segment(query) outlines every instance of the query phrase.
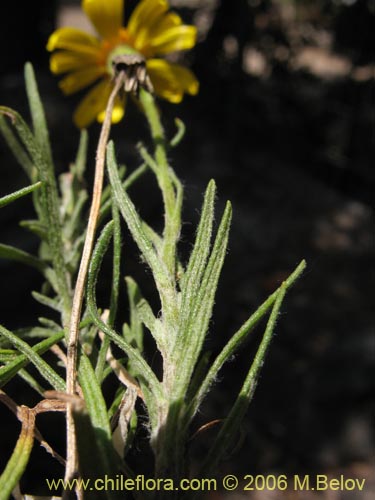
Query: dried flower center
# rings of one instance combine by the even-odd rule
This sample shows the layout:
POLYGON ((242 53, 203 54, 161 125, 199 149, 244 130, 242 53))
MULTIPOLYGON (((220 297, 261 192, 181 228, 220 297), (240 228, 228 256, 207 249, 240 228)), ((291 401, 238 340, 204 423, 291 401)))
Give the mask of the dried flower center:
POLYGON ((120 73, 124 73, 124 88, 125 92, 131 92, 138 95, 141 86, 151 93, 153 92, 153 87, 150 79, 147 73, 146 60, 144 56, 127 45, 119 45, 111 52, 108 58, 108 64, 110 64, 109 71, 115 79, 120 73))
POLYGON ((109 52, 107 59, 107 68, 110 75, 115 76, 116 74, 116 66, 115 62, 119 56, 125 56, 138 55, 142 57, 140 53, 135 50, 134 48, 129 45, 125 44, 118 44, 114 49, 109 52))

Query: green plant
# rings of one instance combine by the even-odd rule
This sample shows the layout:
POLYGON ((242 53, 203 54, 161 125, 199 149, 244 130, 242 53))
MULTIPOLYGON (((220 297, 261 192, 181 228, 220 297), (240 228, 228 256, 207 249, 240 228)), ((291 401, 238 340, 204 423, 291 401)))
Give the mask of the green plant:
MULTIPOLYGON (((32 121, 32 129, 14 110, 0 107, 0 129, 32 185, 0 199, 0 207, 32 192, 36 218, 21 223, 40 238, 39 254, 35 256, 13 247, 0 245, 0 257, 13 259, 39 269, 45 280, 42 290, 32 293, 35 299, 59 314, 60 323, 41 317, 39 325, 15 333, 0 326, 0 386, 4 387, 15 376, 22 377, 43 399, 33 408, 19 406, 2 391, 0 397, 22 422, 21 434, 6 468, 0 477, 0 498, 9 498, 27 465, 34 439, 39 440, 55 458, 64 462, 43 439, 34 423, 39 412, 62 411, 67 413, 68 460, 65 479, 70 480, 78 475, 85 479, 121 473, 131 478, 140 472, 130 470, 125 457, 132 444, 137 426, 136 399, 142 400, 147 414, 150 443, 155 459, 155 477, 178 480, 189 475, 186 457, 191 424, 204 399, 212 388, 223 365, 245 342, 255 325, 268 315, 264 333, 257 352, 230 411, 221 424, 199 473, 203 477, 211 476, 231 445, 253 395, 259 372, 265 357, 285 294, 304 269, 304 261, 234 334, 214 360, 209 360, 204 347, 219 279, 226 252, 232 212, 229 201, 215 232, 214 223, 215 182, 210 180, 205 193, 194 245, 186 266, 178 259, 183 193, 182 184, 167 160, 169 147, 177 145, 183 134, 182 124, 175 138, 170 141, 166 138, 153 96, 144 89, 140 89, 139 98, 150 128, 154 149, 150 152, 141 144, 137 147, 143 163, 129 174, 117 164, 115 145, 108 141, 113 101, 125 78, 120 70, 108 107, 98 147, 94 196, 87 231, 85 226, 87 194, 84 182, 88 134, 83 130, 76 160, 69 171, 56 179, 47 127, 32 67, 27 64, 25 74, 32 121), (160 312, 156 314, 132 277, 126 277, 130 316, 120 329, 116 322, 121 275, 121 217, 138 247, 144 263, 151 271, 160 302, 160 312), (128 193, 129 188, 150 170, 156 178, 164 204, 164 230, 159 235, 140 216, 128 193), (96 287, 103 259, 111 247, 113 256, 111 293, 105 304, 97 304, 96 287), (162 359, 163 376, 159 379, 149 364, 143 351, 143 335, 152 335, 162 359), (103 382, 112 371, 118 378, 118 391, 108 409, 104 399, 103 382), (59 373, 58 363, 47 363, 42 354, 51 349, 66 367, 65 379, 59 373), (45 387, 28 372, 28 364, 33 364, 46 383, 45 387), (106 158, 109 182, 102 193, 103 171, 106 158), (110 344, 114 344, 123 352, 124 358, 115 359, 110 344), (99 238, 95 238, 97 226, 100 230, 99 238)), ((178 493, 158 491, 158 498, 179 498, 178 493)), ((122 496, 118 491, 106 491, 107 498, 122 496)), ((86 490, 84 498, 97 498, 97 493, 86 490)), ((77 483, 66 483, 66 491, 77 483)))

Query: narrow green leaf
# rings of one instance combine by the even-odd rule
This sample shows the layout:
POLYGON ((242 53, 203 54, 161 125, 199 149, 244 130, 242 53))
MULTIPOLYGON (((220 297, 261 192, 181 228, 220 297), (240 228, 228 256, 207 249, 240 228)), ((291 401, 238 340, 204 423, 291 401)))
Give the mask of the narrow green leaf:
POLYGON ((142 221, 142 228, 146 236, 152 243, 159 257, 161 256, 163 247, 163 239, 144 221, 142 221))
POLYGON ((31 291, 32 295, 35 300, 41 304, 61 313, 62 312, 62 308, 60 303, 55 299, 35 291, 31 291))
POLYGON ((116 162, 113 142, 110 142, 107 149, 107 163, 109 176, 116 202, 133 238, 137 244, 145 260, 151 269, 162 301, 168 311, 168 304, 175 303, 176 299, 171 279, 164 265, 158 258, 151 242, 144 233, 141 219, 137 213, 134 205, 123 188, 118 175, 116 162))
POLYGON ((53 320, 52 320, 49 318, 42 317, 38 317, 38 321, 44 326, 52 331, 60 331, 61 329, 61 325, 60 325, 53 320))
POLYGON ((156 176, 158 175, 158 166, 155 160, 150 154, 142 143, 138 143, 137 147, 142 158, 145 164, 153 171, 156 176))
POLYGON ((52 172, 54 170, 48 129, 43 106, 41 101, 33 68, 31 63, 26 63, 25 68, 25 81, 32 121, 35 139, 44 157, 49 164, 49 168, 52 172))
POLYGON ((142 177, 144 173, 148 171, 148 167, 146 163, 142 163, 139 167, 134 170, 124 181, 123 184, 123 189, 128 190, 136 181, 142 177))
MULTIPOLYGON (((18 371, 26 366, 30 362, 28 356, 25 354, 20 354, 14 359, 8 363, 4 366, 0 367, 0 387, 2 387, 12 378, 16 375, 18 371)), ((35 345, 31 349, 35 354, 40 355, 47 351, 54 345, 61 341, 64 337, 64 332, 62 331, 51 336, 35 345)))
POLYGON ((174 148, 178 146, 182 140, 184 136, 186 131, 186 127, 184 123, 181 119, 177 118, 175 118, 175 124, 177 128, 177 131, 174 137, 171 139, 170 144, 171 147, 174 148))
POLYGON ((85 205, 88 199, 88 192, 82 189, 79 193, 71 215, 69 219, 64 223, 63 229, 64 237, 69 240, 73 238, 75 234, 81 231, 82 217, 82 212, 85 205))
MULTIPOLYGON (((58 333, 63 335, 65 333, 60 326, 50 320, 46 320, 51 322, 51 326, 45 328, 40 326, 34 327, 26 327, 17 329, 13 332, 18 338, 25 339, 30 339, 49 338, 54 335, 58 333)), ((81 330, 93 324, 91 316, 89 317, 85 317, 80 323, 80 330, 81 330)), ((0 336, 0 346, 9 345, 8 341, 0 336)))
POLYGON ((152 335, 157 345, 159 351, 163 354, 163 358, 166 353, 167 346, 163 324, 161 320, 156 318, 155 317, 151 308, 147 301, 145 299, 141 299, 137 304, 137 314, 139 319, 150 332, 152 335))
POLYGON ((37 235, 41 240, 47 241, 48 239, 48 231, 47 227, 38 220, 24 220, 19 223, 21 227, 22 227, 37 235))
POLYGON ((87 287, 87 306, 94 322, 98 327, 105 334, 128 355, 129 359, 139 374, 141 384, 149 388, 154 398, 158 401, 162 401, 165 396, 161 385, 154 373, 138 351, 132 347, 119 335, 111 328, 107 324, 103 322, 97 309, 95 293, 97 279, 103 257, 107 249, 112 236, 113 226, 113 222, 109 222, 104 228, 96 244, 90 264, 87 287))
POLYGON ((192 311, 183 334, 180 338, 176 347, 177 357, 175 358, 180 369, 178 378, 176 381, 176 389, 179 398, 186 393, 189 382, 196 363, 198 359, 212 313, 217 285, 226 254, 232 212, 230 203, 228 201, 217 233, 212 251, 205 270, 200 288, 191 305, 192 311))
POLYGON ((121 246, 122 242, 121 229, 121 224, 119 212, 117 207, 114 203, 112 206, 112 219, 114 223, 113 228, 113 253, 112 276, 112 281, 110 303, 110 308, 108 322, 110 326, 114 325, 117 313, 118 306, 119 290, 120 285, 121 263, 121 246))
POLYGON ((30 178, 32 182, 36 182, 34 168, 35 163, 40 157, 40 152, 35 140, 31 131, 25 122, 19 114, 14 110, 8 107, 4 106, 0 106, 0 115, 5 116, 10 119, 12 124, 14 128, 17 132, 20 139, 23 145, 26 149, 31 158, 30 163, 30 178))
POLYGON ((9 361, 13 361, 14 359, 17 355, 17 351, 13 349, 1 349, 0 347, 0 363, 5 364, 3 363, 8 363, 9 361))
MULTIPOLYGON (((110 183, 103 188, 103 190, 101 198, 101 209, 103 209, 105 204, 109 209, 112 207, 112 197, 113 199, 112 193, 112 189, 110 183)), ((118 170, 118 174, 121 181, 123 182, 127 171, 127 168, 124 164, 123 166, 119 166, 118 170)))
MULTIPOLYGON (((120 459, 113 446, 112 437, 106 405, 96 375, 88 357, 82 352, 79 362, 78 374, 89 416, 89 422, 85 417, 83 413, 75 414, 75 422, 78 422, 77 433, 77 441, 79 452, 81 473, 84 478, 91 477, 103 477, 106 475, 114 477, 121 472, 121 464, 120 459), (87 433, 91 439, 87 441, 87 433), (86 424, 81 426, 86 421, 86 424)), ((109 499, 118 499, 123 498, 122 492, 109 490, 105 493, 105 497, 109 499)), ((92 498, 96 498, 97 492, 96 492, 92 498)))
MULTIPOLYGON (((73 408, 73 414, 75 425, 76 437, 79 460, 80 475, 85 480, 91 480, 93 484, 97 478, 104 477, 109 477, 114 478, 121 473, 122 465, 107 436, 100 428, 96 428, 92 421, 91 416, 85 408, 73 408)), ((123 493, 109 488, 101 491, 99 496, 97 489, 87 489, 85 492, 85 499, 90 500, 96 500, 100 498, 108 500, 120 500, 124 498, 123 493)), ((96 378, 94 374, 93 378, 96 378)))
POLYGON ((40 187, 42 182, 38 182, 23 188, 12 193, 1 198, 0 199, 0 208, 5 206, 30 193, 34 191, 40 187))
POLYGON ((84 394, 84 397, 94 429, 98 429, 103 436, 110 442, 111 434, 109 422, 107 416, 107 409, 96 375, 88 357, 83 353, 80 354, 78 374, 80 383, 84 394))
MULTIPOLYGON (((126 390, 125 386, 120 386, 118 387, 115 395, 111 405, 109 408, 107 414, 110 422, 113 418, 118 410, 126 390)), ((113 428, 113 425, 111 421, 111 427, 113 428)))
POLYGON ((138 301, 135 302, 136 312, 138 318, 140 322, 144 324, 144 326, 152 332, 156 319, 151 307, 146 299, 140 297, 138 301))
POLYGON ((26 468, 32 450, 34 439, 35 417, 30 410, 21 407, 22 415, 23 419, 21 432, 13 452, 3 472, 0 477, 0 500, 8 500, 26 468))
POLYGON ((10 108, 4 107, 0 107, 0 112, 10 117, 15 128, 38 170, 39 178, 42 182, 40 190, 40 210, 41 222, 49 228, 48 235, 48 241, 52 256, 53 266, 56 276, 59 292, 63 300, 65 310, 67 314, 70 310, 71 299, 67 276, 68 276, 63 255, 64 250, 61 235, 61 225, 59 211, 59 202, 55 177, 53 167, 46 159, 27 125, 19 114, 10 108))
POLYGON ((73 245, 71 249, 66 254, 66 261, 68 270, 72 273, 75 273, 78 267, 81 258, 82 250, 84 244, 86 232, 85 233, 85 229, 82 234, 73 241, 73 245))
POLYGON ((38 326, 36 327, 28 327, 17 329, 14 332, 16 336, 22 339, 28 339, 46 338, 51 336, 53 332, 50 328, 46 328, 38 326))
POLYGON ((28 253, 24 251, 8 245, 0 244, 0 258, 6 259, 23 263, 32 267, 44 274, 47 267, 47 265, 36 257, 35 257, 28 253))
MULTIPOLYGON (((121 226, 119 213, 116 205, 112 203, 113 234, 113 254, 112 277, 111 295, 110 300, 109 315, 107 323, 111 327, 114 325, 116 317, 118 305, 118 301, 120 282, 121 249, 121 226)), ((101 344, 95 371, 99 381, 102 381, 102 376, 106 361, 106 356, 110 341, 106 335, 101 344)))
MULTIPOLYGON (((126 167, 119 167, 119 176, 122 181, 123 188, 127 190, 140 178, 142 177, 144 173, 148 170, 148 166, 146 164, 142 164, 124 180, 123 179, 126 171, 126 167)), ((110 195, 111 190, 111 186, 107 186, 103 191, 102 200, 102 204, 100 212, 100 222, 108 215, 112 205, 112 199, 110 195)))
POLYGON ((46 390, 46 389, 42 387, 36 379, 25 370, 24 369, 20 369, 17 374, 20 378, 21 378, 33 389, 41 396, 44 398, 44 394, 46 390))
MULTIPOLYGON (((205 378, 207 372, 207 368, 209 364, 211 353, 210 351, 204 351, 201 356, 196 366, 191 379, 186 397, 186 401, 190 403, 193 398, 199 390, 205 378)), ((190 425, 190 419, 189 422, 190 425)))
POLYGON ((30 180, 35 181, 35 176, 36 170, 30 157, 17 137, 11 128, 8 124, 4 115, 7 115, 7 113, 0 109, 0 131, 14 156, 25 172, 30 180))
POLYGON ((179 329, 179 335, 183 334, 187 322, 192 313, 192 305, 196 298, 201 282, 203 274, 206 268, 207 259, 209 254, 214 216, 214 205, 216 190, 215 182, 211 180, 208 185, 206 191, 202 208, 202 212, 198 228, 195 242, 186 271, 181 281, 181 295, 182 293, 181 303, 179 329))
POLYGON ((151 243, 143 232, 141 219, 137 213, 134 205, 123 188, 119 177, 115 155, 113 142, 110 142, 107 149, 107 163, 110 180, 113 191, 114 197, 133 237, 141 251, 147 263, 150 265, 151 269, 155 268, 156 273, 159 266, 153 247, 151 243))
MULTIPOLYGON (((246 340, 253 329, 271 308, 280 294, 281 286, 258 308, 231 338, 219 354, 211 366, 206 376, 199 389, 190 402, 186 414, 186 425, 187 427, 198 410, 203 399, 216 379, 220 370, 226 361, 228 360, 236 353, 246 340)), ((282 285, 288 288, 292 286, 302 273, 306 266, 304 259, 282 285)))
POLYGON ((126 280, 128 298, 130 313, 130 328, 133 341, 132 342, 133 347, 137 348, 139 352, 143 352, 143 328, 142 323, 139 317, 138 312, 137 306, 142 297, 140 290, 137 284, 132 277, 128 276, 124 279, 126 280))
POLYGON ((286 292, 286 287, 284 283, 278 292, 264 335, 246 378, 235 402, 229 414, 226 418, 218 434, 203 463, 202 468, 201 477, 208 477, 215 469, 237 435, 241 423, 254 393, 260 369, 263 365, 264 361, 272 336, 279 311, 286 292))
POLYGON ((0 326, 0 335, 7 339, 11 344, 27 357, 30 362, 34 365, 42 377, 49 382, 54 389, 60 391, 65 391, 65 381, 42 359, 27 343, 20 339, 11 332, 1 325, 0 326))
POLYGON ((174 365, 177 369, 172 390, 173 406, 170 406, 163 445, 163 459, 166 463, 171 453, 176 463, 180 463, 183 452, 182 440, 184 435, 180 432, 182 411, 186 401, 186 396, 192 375, 200 353, 212 312, 217 284, 225 257, 231 220, 231 206, 228 201, 220 224, 217 233, 211 254, 206 267, 199 290, 192 304, 192 312, 186 325, 185 330, 178 340, 173 353, 174 357, 174 365))

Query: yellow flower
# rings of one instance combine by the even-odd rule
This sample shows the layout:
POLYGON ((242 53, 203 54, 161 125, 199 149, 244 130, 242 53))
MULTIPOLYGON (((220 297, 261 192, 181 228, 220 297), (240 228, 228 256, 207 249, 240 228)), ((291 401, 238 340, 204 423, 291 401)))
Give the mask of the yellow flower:
MULTIPOLYGON (((196 95, 200 86, 193 73, 188 69, 180 65, 171 63, 158 57, 173 52, 192 48, 196 42, 196 27, 182 24, 182 20, 176 13, 170 12, 168 0, 142 0, 135 8, 125 28, 123 25, 124 0, 82 0, 82 7, 98 32, 100 39, 75 28, 64 27, 57 30, 50 36, 47 46, 48 51, 58 50, 51 55, 50 64, 51 71, 55 74, 66 74, 59 84, 63 92, 68 96, 96 82, 78 106, 74 114, 74 121, 79 128, 87 127, 94 120, 102 121, 107 101, 113 86, 112 81, 113 72, 112 65, 113 57, 122 54, 138 54, 146 59, 146 66, 155 94, 173 103, 180 103, 185 93, 196 95)), ((112 117, 114 123, 120 121, 124 114, 125 96, 117 98, 112 117)))

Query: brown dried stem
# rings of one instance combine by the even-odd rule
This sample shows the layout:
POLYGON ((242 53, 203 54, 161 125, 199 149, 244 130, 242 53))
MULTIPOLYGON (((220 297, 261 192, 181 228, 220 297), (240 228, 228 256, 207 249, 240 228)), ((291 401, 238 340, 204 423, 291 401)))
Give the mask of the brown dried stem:
MULTIPOLYGON (((115 99, 121 87, 124 83, 124 73, 120 72, 116 76, 113 89, 108 101, 104 120, 100 136, 97 150, 94 183, 92 199, 85 241, 75 288, 73 300, 68 343, 67 358, 66 386, 67 394, 72 396, 76 394, 78 341, 79 335, 79 325, 89 264, 92 253, 99 214, 103 185, 106 149, 111 126, 111 120, 115 99)), ((65 474, 65 480, 70 480, 77 473, 78 467, 78 462, 72 404, 68 402, 67 409, 67 462, 65 474)))

